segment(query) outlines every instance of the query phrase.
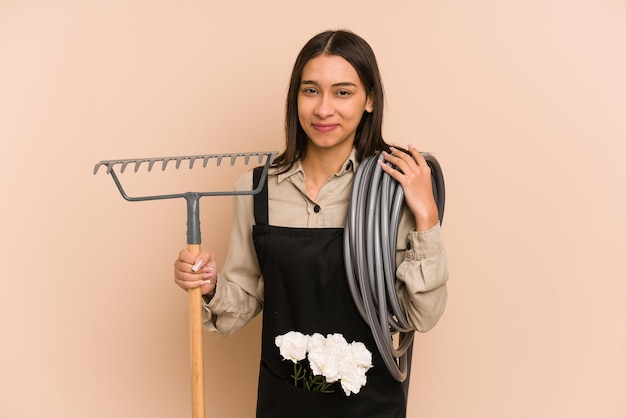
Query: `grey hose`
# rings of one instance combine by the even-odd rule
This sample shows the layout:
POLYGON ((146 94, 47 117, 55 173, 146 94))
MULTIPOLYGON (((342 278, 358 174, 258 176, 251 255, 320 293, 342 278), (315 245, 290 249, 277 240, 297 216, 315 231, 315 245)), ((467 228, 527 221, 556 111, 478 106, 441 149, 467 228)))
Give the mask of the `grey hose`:
MULTIPOLYGON (((403 382, 407 379, 414 333, 398 300, 395 286, 396 278, 396 246, 400 219, 404 201, 404 194, 401 186, 381 169, 376 160, 384 161, 384 157, 380 155, 367 158, 360 165, 355 175, 350 206, 346 223, 344 239, 344 256, 349 287, 360 314, 369 326, 380 353, 389 371, 395 380, 403 382), (393 339, 394 334, 398 334, 397 348, 394 346, 393 339)), ((439 211, 439 220, 442 221, 445 204, 445 189, 442 172, 439 163, 431 154, 423 154, 431 170, 434 197, 439 211)))

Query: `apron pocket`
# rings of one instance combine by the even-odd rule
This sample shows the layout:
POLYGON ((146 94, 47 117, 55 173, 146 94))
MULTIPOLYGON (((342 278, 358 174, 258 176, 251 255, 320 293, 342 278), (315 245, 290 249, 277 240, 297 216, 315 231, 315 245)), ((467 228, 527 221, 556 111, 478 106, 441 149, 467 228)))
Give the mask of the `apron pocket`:
POLYGON ((311 392, 294 386, 293 383, 284 381, 268 371, 264 363, 261 363, 259 378, 257 409, 257 418, 321 418, 346 418, 351 415, 345 415, 344 411, 346 400, 340 386, 332 393, 311 392))
POLYGON ((401 385, 396 382, 381 381, 376 379, 378 383, 370 382, 357 394, 346 396, 340 386, 332 393, 311 392, 294 386, 292 382, 285 381, 271 373, 263 362, 261 362, 259 377, 257 408, 257 418, 404 418, 406 413, 406 405, 401 385), (391 388, 389 384, 396 385, 396 390, 391 388))

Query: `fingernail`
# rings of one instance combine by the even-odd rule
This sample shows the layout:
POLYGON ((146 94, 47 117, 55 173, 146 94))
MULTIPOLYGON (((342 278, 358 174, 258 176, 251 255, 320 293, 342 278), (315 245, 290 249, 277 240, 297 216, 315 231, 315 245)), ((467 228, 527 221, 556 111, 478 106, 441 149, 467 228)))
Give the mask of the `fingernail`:
POLYGON ((199 259, 201 260, 196 261, 196 262, 192 268, 193 271, 196 272, 198 271, 201 266, 203 262, 203 260, 199 259))

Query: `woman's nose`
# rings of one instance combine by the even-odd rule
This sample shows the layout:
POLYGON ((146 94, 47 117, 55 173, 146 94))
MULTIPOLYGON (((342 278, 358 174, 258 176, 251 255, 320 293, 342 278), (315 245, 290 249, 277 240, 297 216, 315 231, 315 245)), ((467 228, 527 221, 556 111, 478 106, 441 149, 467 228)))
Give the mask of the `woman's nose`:
POLYGON ((315 109, 316 114, 320 117, 325 118, 332 115, 334 111, 333 103, 331 99, 328 95, 321 95, 318 103, 315 109))

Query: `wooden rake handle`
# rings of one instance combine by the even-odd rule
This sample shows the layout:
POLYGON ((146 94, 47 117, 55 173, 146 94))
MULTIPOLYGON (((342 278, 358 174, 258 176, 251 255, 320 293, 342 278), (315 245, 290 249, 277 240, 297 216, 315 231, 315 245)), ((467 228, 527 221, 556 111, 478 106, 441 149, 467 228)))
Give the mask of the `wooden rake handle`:
MULTIPOLYGON (((201 286, 188 290, 189 304, 190 326, 191 376, 192 416, 192 418, 205 418, 205 412, 204 364, 202 318, 202 295, 201 286)), ((190 253, 197 256, 201 251, 200 244, 188 244, 187 248, 190 253)))

